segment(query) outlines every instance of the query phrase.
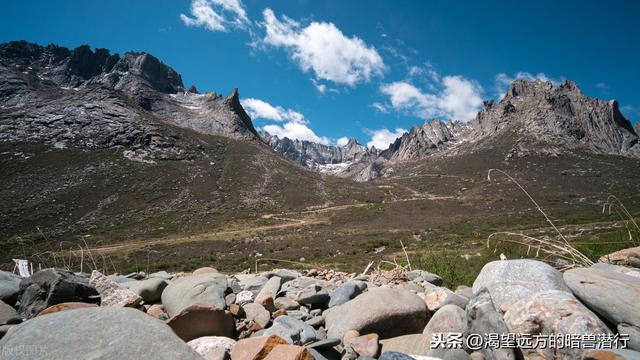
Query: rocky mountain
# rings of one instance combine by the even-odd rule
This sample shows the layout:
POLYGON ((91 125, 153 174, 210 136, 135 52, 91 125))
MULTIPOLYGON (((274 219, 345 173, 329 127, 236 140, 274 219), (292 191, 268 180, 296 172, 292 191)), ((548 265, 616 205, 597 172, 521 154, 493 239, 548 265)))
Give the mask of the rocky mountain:
POLYGON ((507 150, 494 153, 495 159, 506 159, 531 155, 558 155, 579 152, 589 154, 616 155, 636 158, 640 157, 640 145, 638 141, 638 125, 634 128, 630 121, 621 113, 616 100, 607 101, 585 97, 574 82, 568 81, 556 87, 551 82, 516 80, 510 86, 504 97, 498 102, 491 100, 485 102, 483 108, 471 122, 433 120, 425 122, 423 126, 415 126, 376 156, 363 157, 349 166, 333 173, 340 176, 349 177, 359 181, 367 181, 380 176, 392 176, 397 163, 422 160, 434 155, 445 157, 475 153, 483 149, 495 149, 507 146, 507 150))
POLYGON ((515 135, 514 151, 519 154, 542 152, 562 153, 568 151, 582 151, 590 153, 628 156, 635 157, 640 156, 640 146, 637 135, 631 123, 620 111, 616 100, 606 101, 584 96, 576 84, 568 80, 560 86, 554 87, 550 82, 517 80, 510 85, 506 94, 500 102, 487 101, 475 119, 470 122, 469 140, 475 142, 509 132, 515 135))
POLYGON ((426 121, 422 127, 416 125, 407 133, 405 133, 399 138, 386 150, 382 152, 381 156, 387 160, 396 161, 419 160, 431 154, 444 151, 459 142, 464 140, 468 130, 468 126, 462 122, 456 121, 449 121, 433 120, 431 121, 426 121))
POLYGON ((171 141, 162 138, 154 127, 141 118, 154 116, 172 124, 206 133, 247 140, 259 138, 249 117, 240 105, 237 90, 226 99, 214 93, 198 94, 194 87, 186 91, 178 73, 148 53, 127 52, 121 57, 104 49, 91 50, 87 45, 72 50, 54 45, 44 47, 22 41, 0 44, 0 95, 2 99, 0 121, 3 131, 0 139, 7 141, 38 140, 61 147, 70 144, 94 147, 133 146, 135 152, 146 153, 148 158, 180 157, 184 151, 170 146, 171 141))
POLYGON ((292 140, 286 137, 282 139, 267 132, 262 132, 261 136, 274 150, 281 154, 286 158, 300 165, 326 173, 340 173, 346 170, 350 165, 358 163, 367 163, 376 158, 379 152, 374 148, 369 149, 358 143, 356 139, 351 139, 343 146, 333 146, 316 143, 308 141, 292 140))
POLYGON ((122 56, 103 49, 92 50, 86 45, 72 50, 53 45, 45 47, 22 41, 0 44, 0 166, 3 170, 0 174, 0 253, 9 257, 17 242, 32 241, 35 250, 44 239, 68 238, 78 233, 97 232, 105 239, 156 236, 166 233, 203 231, 226 221, 250 216, 264 208, 290 210, 322 205, 350 197, 375 196, 376 191, 355 186, 351 181, 325 176, 303 169, 276 155, 260 138, 240 103, 237 89, 227 98, 214 93, 199 94, 195 88, 185 89, 179 73, 149 54, 129 52, 122 56))
POLYGON ((640 136, 640 121, 638 122, 637 122, 634 129, 635 129, 636 134, 640 136))

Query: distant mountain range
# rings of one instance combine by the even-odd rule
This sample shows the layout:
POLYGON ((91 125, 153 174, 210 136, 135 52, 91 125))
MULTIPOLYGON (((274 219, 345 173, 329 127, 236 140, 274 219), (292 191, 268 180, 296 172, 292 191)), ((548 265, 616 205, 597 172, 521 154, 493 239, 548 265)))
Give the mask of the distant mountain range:
MULTIPOLYGON (((551 82, 515 80, 499 103, 492 100, 485 102, 483 108, 471 122, 465 123, 453 120, 449 121, 434 120, 425 122, 422 127, 415 126, 383 151, 368 154, 337 169, 333 174, 361 180, 370 180, 384 173, 384 169, 392 163, 421 160, 434 155, 447 156, 476 151, 482 147, 491 147, 494 140, 509 138, 512 146, 507 153, 495 155, 507 158, 531 155, 559 155, 569 152, 582 152, 594 154, 616 155, 636 158, 640 157, 640 145, 638 141, 639 124, 634 128, 630 121, 620 112, 618 104, 615 100, 605 101, 584 96, 576 84, 568 80, 555 88, 551 82)), ((282 147, 281 142, 268 141, 274 149, 290 159, 298 159, 319 145, 307 143, 302 147, 282 147)), ((330 153, 337 148, 321 145, 324 153, 330 153)), ((313 169, 318 167, 303 161, 296 161, 313 169)))

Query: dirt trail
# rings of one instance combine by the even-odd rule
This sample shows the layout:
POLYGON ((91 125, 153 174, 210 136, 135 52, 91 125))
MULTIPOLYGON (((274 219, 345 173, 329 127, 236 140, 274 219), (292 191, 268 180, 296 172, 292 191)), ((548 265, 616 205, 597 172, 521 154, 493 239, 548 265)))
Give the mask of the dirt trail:
POLYGON ((283 221, 285 223, 252 227, 234 230, 217 231, 187 236, 173 236, 155 239, 134 241, 118 244, 102 246, 87 249, 88 251, 103 254, 113 253, 121 251, 134 250, 146 247, 165 244, 174 244, 205 241, 225 240, 234 235, 244 235, 249 236, 261 232, 291 228, 295 228, 308 225, 315 225, 324 223, 328 223, 328 219, 316 217, 314 215, 354 208, 358 208, 379 205, 383 203, 391 203, 424 200, 441 200, 455 198, 451 196, 439 196, 428 194, 420 194, 423 196, 384 201, 381 203, 361 203, 338 205, 296 212, 269 214, 262 215, 260 219, 269 219, 283 221), (302 216, 302 218, 293 218, 288 216, 302 216))

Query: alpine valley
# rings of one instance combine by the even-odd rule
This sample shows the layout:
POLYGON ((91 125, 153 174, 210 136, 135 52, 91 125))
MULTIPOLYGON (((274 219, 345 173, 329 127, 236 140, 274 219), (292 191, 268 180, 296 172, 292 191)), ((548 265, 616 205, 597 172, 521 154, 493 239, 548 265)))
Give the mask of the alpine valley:
POLYGON ((536 208, 540 206, 566 239, 592 259, 627 246, 628 224, 612 204, 620 198, 630 215, 640 212, 640 155, 639 130, 624 116, 617 101, 587 98, 571 80, 557 86, 541 81, 514 80, 500 101, 487 101, 473 121, 434 120, 415 126, 386 149, 367 148, 353 139, 339 147, 282 138, 257 130, 241 105, 239 89, 219 89, 225 93, 200 93, 195 86, 186 87, 178 73, 151 54, 130 52, 120 55, 87 46, 70 49, 18 41, 0 44, 0 263, 9 264, 14 257, 52 266, 90 261, 103 263, 120 272, 186 269, 211 261, 226 271, 240 271, 285 261, 359 272, 374 258, 392 262, 405 257, 454 283, 468 283, 497 251, 510 255, 525 250, 486 240, 491 234, 511 232, 543 238, 556 232, 536 208))

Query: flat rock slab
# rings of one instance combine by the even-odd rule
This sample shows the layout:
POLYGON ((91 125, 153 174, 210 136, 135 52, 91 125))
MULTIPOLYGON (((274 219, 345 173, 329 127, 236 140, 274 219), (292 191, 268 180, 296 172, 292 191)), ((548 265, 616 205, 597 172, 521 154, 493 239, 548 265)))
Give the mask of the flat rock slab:
POLYGON ((232 337, 235 328, 235 324, 232 315, 210 305, 195 304, 184 309, 178 314, 170 318, 167 323, 175 333, 179 337, 185 342, 205 336, 215 336, 232 337))
POLYGON ((575 295, 591 309, 614 324, 623 323, 640 326, 640 307, 637 303, 640 299, 640 278, 635 277, 599 268, 580 268, 568 270, 564 274, 565 281, 575 295))
POLYGON ((231 351, 231 356, 232 360, 256 360, 263 359, 277 346, 287 344, 285 340, 277 336, 259 336, 257 337, 253 337, 241 340, 237 342, 231 351))
POLYGON ((501 260, 488 263, 484 266, 473 284, 473 292, 477 293, 480 288, 484 287, 488 289, 493 299, 494 304, 497 310, 506 311, 510 305, 523 298, 527 298, 536 293, 548 290, 553 290, 570 291, 563 279, 562 273, 545 263, 540 261, 525 259, 520 259, 516 260, 501 260))
POLYGON ((387 352, 397 352, 416 355, 425 355, 430 351, 431 338, 429 335, 421 334, 408 334, 410 335, 405 335, 382 340, 380 342, 382 346, 382 353, 387 352))
POLYGON ((376 333, 382 338, 386 338, 408 334, 422 332, 428 320, 427 308, 425 302, 418 296, 406 290, 380 288, 371 290, 339 306, 330 309, 327 314, 325 320, 327 331, 329 337, 342 338, 346 331, 355 330, 362 334, 371 333, 376 333))
POLYGON ((0 340, 3 358, 18 360, 46 359, 51 360, 92 359, 183 360, 203 360, 200 356, 175 335, 163 322, 132 308, 110 307, 95 307, 61 312, 34 318, 16 326, 0 340))

